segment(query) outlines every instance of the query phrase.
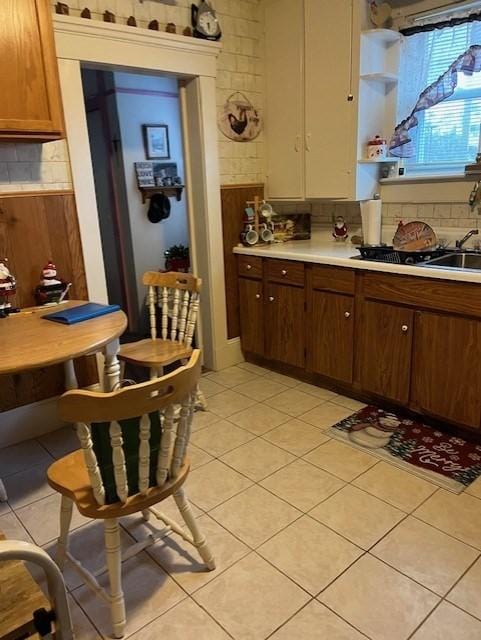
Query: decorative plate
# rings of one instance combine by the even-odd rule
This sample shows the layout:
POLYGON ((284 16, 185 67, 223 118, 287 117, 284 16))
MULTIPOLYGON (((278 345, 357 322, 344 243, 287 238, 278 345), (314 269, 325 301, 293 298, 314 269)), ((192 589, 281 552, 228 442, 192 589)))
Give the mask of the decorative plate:
POLYGON ((252 104, 244 94, 237 92, 231 95, 224 104, 223 113, 219 116, 218 125, 220 130, 229 139, 239 142, 246 142, 254 140, 259 134, 262 128, 262 120, 258 110, 252 104))
POLYGON ((393 249, 401 251, 414 251, 430 249, 436 247, 437 243, 437 238, 435 232, 427 223, 420 221, 413 221, 405 224, 401 222, 393 238, 393 249))

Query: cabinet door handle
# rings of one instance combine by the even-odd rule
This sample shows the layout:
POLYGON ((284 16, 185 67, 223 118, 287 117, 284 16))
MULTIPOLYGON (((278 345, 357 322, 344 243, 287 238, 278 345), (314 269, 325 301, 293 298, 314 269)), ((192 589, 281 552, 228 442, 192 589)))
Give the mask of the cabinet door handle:
POLYGON ((344 317, 348 319, 349 317, 350 319, 351 313, 347 311, 345 312, 344 313, 344 317))
POLYGON ((287 274, 287 270, 283 269, 281 271, 282 276, 286 276, 287 274))
POLYGON ((313 134, 309 133, 307 133, 305 139, 305 147, 306 151, 310 152, 311 150, 310 143, 311 135, 313 134))
POLYGON ((408 332, 408 325, 402 325, 401 329, 404 333, 408 332))
POLYGON ((252 265, 251 264, 247 264, 246 267, 247 270, 251 270, 252 269, 252 265))
POLYGON ((269 296, 269 302, 273 303, 272 302, 276 299, 272 296, 269 296))
POLYGON ((294 149, 297 154, 300 150, 300 139, 301 137, 299 133, 297 136, 296 134, 295 140, 294 149))
POLYGON ((255 298, 258 299, 262 298, 261 297, 261 296, 258 292, 256 295, 255 293, 255 298))

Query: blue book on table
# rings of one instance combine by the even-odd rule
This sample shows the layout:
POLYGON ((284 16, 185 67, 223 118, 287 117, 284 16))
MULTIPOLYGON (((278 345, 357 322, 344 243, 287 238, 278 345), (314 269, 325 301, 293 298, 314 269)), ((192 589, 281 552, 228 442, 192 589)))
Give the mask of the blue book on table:
POLYGON ((86 303, 86 304, 61 310, 44 316, 42 317, 48 320, 65 324, 71 325, 121 310, 118 304, 109 305, 94 303, 86 303))

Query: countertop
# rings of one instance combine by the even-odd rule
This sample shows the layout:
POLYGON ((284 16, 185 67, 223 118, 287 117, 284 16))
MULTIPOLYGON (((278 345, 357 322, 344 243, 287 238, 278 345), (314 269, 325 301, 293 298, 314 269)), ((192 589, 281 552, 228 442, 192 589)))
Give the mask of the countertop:
POLYGON ((342 243, 337 242, 332 239, 329 231, 314 231, 310 240, 292 241, 267 245, 259 245, 252 247, 238 246, 233 249, 236 254, 275 258, 350 268, 421 277, 477 283, 481 283, 481 271, 474 271, 439 268, 433 268, 414 265, 395 264, 352 259, 360 256, 359 252, 349 240, 342 243))

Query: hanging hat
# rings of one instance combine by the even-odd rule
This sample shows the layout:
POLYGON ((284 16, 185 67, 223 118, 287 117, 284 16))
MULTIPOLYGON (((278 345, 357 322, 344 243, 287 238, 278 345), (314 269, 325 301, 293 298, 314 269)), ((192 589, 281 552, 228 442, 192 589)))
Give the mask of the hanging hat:
POLYGON ((162 193, 156 193, 151 197, 149 209, 147 214, 149 221, 153 223, 157 223, 169 217, 170 216, 171 206, 169 198, 162 193))

